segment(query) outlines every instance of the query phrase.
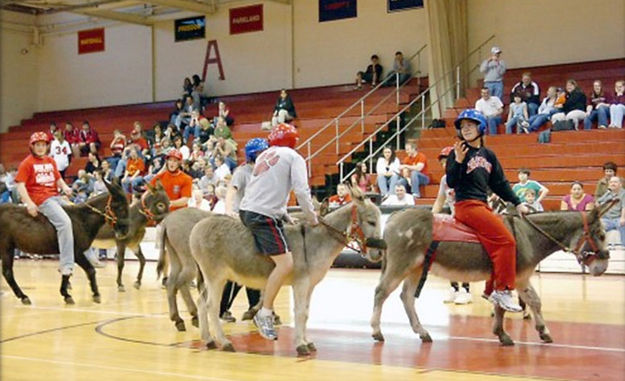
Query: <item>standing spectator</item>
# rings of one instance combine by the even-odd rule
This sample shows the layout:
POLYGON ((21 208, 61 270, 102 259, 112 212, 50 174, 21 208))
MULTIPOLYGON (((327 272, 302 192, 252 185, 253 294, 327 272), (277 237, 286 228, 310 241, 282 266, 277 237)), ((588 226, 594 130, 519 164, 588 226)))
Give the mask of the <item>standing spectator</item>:
POLYGON ((395 57, 393 65, 393 70, 389 74, 385 80, 386 82, 386 86, 397 86, 396 74, 397 72, 399 79, 399 85, 401 85, 407 81, 411 78, 412 74, 411 66, 409 61, 404 59, 403 54, 400 50, 395 53, 395 57))
POLYGON ((80 135, 79 137, 80 132, 76 129, 74 127, 71 122, 65 122, 65 128, 64 135, 65 139, 70 145, 72 149, 72 153, 74 157, 80 157, 80 152, 78 143, 80 142, 80 135))
POLYGON ((536 131, 546 123, 556 111, 555 105, 557 98, 557 91, 556 87, 552 86, 547 89, 547 96, 543 100, 541 104, 538 109, 538 113, 536 115, 529 117, 529 131, 536 131))
POLYGON ((515 184, 512 188, 512 190, 520 200, 522 202, 526 202, 525 195, 527 189, 533 189, 538 196, 537 202, 541 202, 546 197, 549 192, 549 189, 536 181, 528 179, 531 173, 529 169, 525 168, 520 168, 518 174, 519 183, 515 184))
POLYGON ((503 92, 503 77, 506 71, 506 66, 504 61, 500 58, 502 52, 500 48, 494 45, 491 49, 491 56, 480 64, 480 72, 484 74, 484 87, 488 88, 490 93, 495 97, 502 100, 503 92))
MULTIPOLYGON (((400 169, 406 169, 410 171, 410 182, 411 192, 414 198, 421 198, 420 190, 420 186, 424 186, 430 184, 430 178, 427 169, 427 157, 421 152, 419 152, 415 143, 407 143, 405 147, 406 149, 407 155, 404 159, 400 169)), ((410 188, 406 188, 408 191, 410 188)))
POLYGON ((60 130, 56 130, 54 134, 55 138, 52 142, 50 146, 50 155, 54 160, 57 166, 57 169, 61 175, 62 178, 64 178, 66 169, 67 169, 70 163, 70 156, 72 152, 70 145, 65 139, 64 133, 60 130))
POLYGON ((514 85, 510 93, 513 100, 513 94, 517 94, 521 95, 522 102, 525 102, 527 105, 529 117, 536 115, 540 102, 540 89, 537 83, 533 81, 530 72, 523 72, 521 81, 514 85))
POLYGON ((143 175, 145 171, 145 164, 143 159, 139 155, 138 150, 134 147, 129 148, 129 157, 126 163, 126 170, 122 179, 122 184, 127 193, 132 193, 134 189, 140 185, 143 181, 143 175))
POLYGON ((367 66, 366 71, 358 71, 356 78, 356 85, 355 89, 362 89, 362 83, 370 83, 372 87, 375 87, 378 83, 382 75, 383 68, 379 63, 379 57, 375 54, 370 57, 371 64, 367 66))
POLYGON ((606 97, 601 81, 597 80, 593 82, 593 89, 588 98, 588 104, 586 110, 586 116, 584 119, 584 130, 590 130, 593 122, 597 121, 599 129, 605 129, 608 124, 608 118, 610 111, 610 106, 606 97))
POLYGON ((615 82, 615 89, 614 93, 610 98, 610 125, 607 127, 614 128, 622 128, 623 124, 623 118, 625 111, 625 81, 621 80, 615 82))
POLYGON ((274 127, 278 125, 292 120, 297 117, 296 111, 294 105, 290 96, 285 89, 282 89, 279 97, 274 108, 272 119, 272 126, 274 127))
POLYGON ((395 190, 394 194, 389 195, 382 203, 382 205, 389 206, 411 206, 415 205, 414 197, 410 194, 408 194, 403 184, 398 184, 395 186, 395 190))
POLYGON ((526 102, 522 101, 522 97, 519 93, 515 93, 510 96, 513 98, 513 103, 510 104, 508 117, 506 125, 506 134, 512 134, 512 130, 515 125, 516 127, 516 133, 519 134, 522 129, 525 133, 529 133, 528 129, 529 125, 528 119, 529 119, 527 106, 526 102))
POLYGON ((498 125, 502 123, 503 104, 499 97, 490 95, 490 89, 484 86, 481 90, 481 98, 476 101, 475 108, 478 111, 486 118, 488 129, 490 135, 496 135, 498 125))
POLYGON ((356 168, 354 173, 351 177, 351 183, 352 187, 357 187, 361 189, 363 193, 365 193, 374 191, 373 187, 374 187, 371 181, 371 176, 369 173, 366 161, 361 162, 356 164, 356 168))
POLYGON ((579 87, 576 81, 570 78, 566 83, 566 87, 565 102, 561 105, 556 104, 555 108, 559 111, 553 115, 551 121, 554 123, 561 120, 572 120, 576 131, 578 128, 579 121, 584 119, 586 116, 586 108, 587 100, 586 96, 579 87))
POLYGON ((616 176, 617 172, 617 167, 614 162, 610 161, 605 163, 602 168, 603 170, 604 176, 598 181, 594 195, 595 199, 599 199, 604 194, 607 192, 609 179, 613 176, 616 176))
POLYGON ((97 153, 101 145, 101 143, 98 135, 94 128, 91 127, 88 121, 83 121, 81 131, 80 129, 78 147, 82 156, 87 155, 88 152, 97 153))
POLYGON ((543 206, 542 205, 536 198, 536 192, 533 188, 528 188, 527 190, 526 188, 524 195, 525 201, 523 202, 527 207, 531 208, 536 212, 543 212, 544 210, 543 206))
POLYGON ((97 170, 101 168, 101 161, 98 155, 91 152, 89 152, 88 155, 88 160, 85 166, 85 170, 88 174, 92 174, 97 170))
POLYGON ((399 179, 400 162, 393 151, 390 147, 385 147, 383 150, 383 155, 378 158, 376 166, 377 178, 377 182, 380 193, 383 198, 389 194, 394 194, 396 185, 399 179))
POLYGON ((348 187, 345 184, 341 183, 337 185, 337 193, 328 199, 329 207, 338 207, 346 204, 352 201, 351 198, 348 187))
POLYGON ((192 178, 181 170, 182 156, 177 150, 173 149, 167 154, 165 166, 159 173, 150 180, 150 184, 155 186, 157 181, 160 181, 170 200, 170 211, 186 207, 192 194, 192 178))
POLYGON ((210 202, 204 198, 202 189, 194 189, 192 192, 192 197, 188 199, 187 207, 192 208, 197 208, 201 210, 211 212, 211 207, 210 202))
POLYGON ((594 205, 594 198, 590 195, 584 193, 583 188, 583 184, 575 180, 572 184, 569 195, 565 195, 562 199, 560 209, 564 211, 588 211, 593 209, 594 205))
POLYGON ((608 182, 608 191, 600 197, 597 201, 599 205, 612 201, 614 199, 620 200, 608 210, 603 216, 601 220, 605 228, 606 233, 612 230, 619 230, 621 245, 625 248, 625 190, 621 181, 621 178, 617 176, 612 176, 608 182))

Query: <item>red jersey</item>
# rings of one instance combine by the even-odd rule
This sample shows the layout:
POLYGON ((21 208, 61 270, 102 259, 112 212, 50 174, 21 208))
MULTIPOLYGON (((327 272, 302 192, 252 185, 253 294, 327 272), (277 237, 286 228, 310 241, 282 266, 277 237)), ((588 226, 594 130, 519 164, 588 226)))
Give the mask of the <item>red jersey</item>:
POLYGON ((140 171, 140 175, 144 173, 145 169, 145 164, 143 160, 144 159, 138 158, 135 159, 129 158, 126 165, 126 169, 130 176, 134 175, 136 171, 140 171))
POLYGON ((40 158, 36 157, 31 154, 20 163, 15 180, 16 183, 25 183, 26 189, 31 199, 36 205, 40 205, 49 198, 58 195, 57 182, 61 177, 53 158, 46 156, 40 158))
POLYGON ((327 201, 331 204, 343 205, 348 203, 352 201, 351 196, 348 194, 341 198, 338 194, 331 196, 327 201))
POLYGON ((114 138, 110 145, 111 151, 114 155, 121 156, 121 153, 122 154, 126 144, 125 137, 121 136, 117 136, 119 137, 114 138))
POLYGON ((91 128, 87 131, 85 131, 81 129, 79 133, 79 141, 82 142, 89 144, 92 143, 100 143, 99 137, 96 131, 92 128, 91 128))
POLYGON ((419 163, 423 163, 424 165, 421 171, 422 174, 429 177, 428 173, 427 172, 427 159, 424 153, 419 152, 413 157, 409 156, 409 155, 404 158, 403 163, 403 164, 410 165, 415 165, 419 163))
MULTIPOLYGON (((166 170, 158 174, 150 181, 151 185, 155 186, 157 180, 160 180, 170 200, 176 200, 185 197, 191 197, 192 191, 192 177, 180 170, 173 173, 168 170, 166 170)), ((170 212, 181 208, 183 207, 170 207, 170 212)))
POLYGON ((71 144, 76 144, 80 142, 80 137, 79 133, 80 132, 75 129, 70 130, 72 131, 65 130, 64 132, 64 136, 66 141, 71 144))

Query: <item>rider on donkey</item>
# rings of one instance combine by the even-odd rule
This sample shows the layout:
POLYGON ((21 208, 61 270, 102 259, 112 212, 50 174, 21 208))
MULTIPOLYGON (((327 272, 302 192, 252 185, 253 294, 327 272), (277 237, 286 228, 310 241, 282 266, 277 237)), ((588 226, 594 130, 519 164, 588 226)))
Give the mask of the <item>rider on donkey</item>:
POLYGON ((516 273, 516 241, 501 219, 494 214, 487 204, 487 192, 489 188, 505 201, 513 202, 520 214, 528 213, 527 207, 522 204, 511 188, 504 174, 502 166, 493 152, 485 147, 482 139, 486 126, 486 118, 476 109, 466 109, 454 120, 460 141, 454 144, 454 150, 450 153, 446 166, 447 184, 454 189, 456 197, 455 208, 455 219, 474 229, 481 243, 493 262, 493 272, 486 285, 485 293, 493 304, 511 312, 521 312, 522 308, 513 299, 511 292, 515 287, 516 273))
POLYGON ((64 278, 72 275, 74 264, 74 241, 72 223, 70 218, 62 206, 70 203, 66 199, 58 195, 58 187, 68 196, 72 195, 72 190, 64 181, 57 168, 56 163, 51 157, 47 156, 49 145, 48 135, 44 132, 36 132, 31 135, 29 143, 31 154, 20 163, 15 181, 17 185, 17 189, 22 201, 26 206, 28 213, 35 218, 40 211, 56 229, 60 258, 59 271, 64 278))

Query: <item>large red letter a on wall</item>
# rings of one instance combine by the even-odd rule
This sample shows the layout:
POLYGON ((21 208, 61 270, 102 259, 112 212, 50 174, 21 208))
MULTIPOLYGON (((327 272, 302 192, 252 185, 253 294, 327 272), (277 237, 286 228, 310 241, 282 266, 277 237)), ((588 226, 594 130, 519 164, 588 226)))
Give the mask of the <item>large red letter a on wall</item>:
POLYGON ((205 59, 202 77, 202 81, 205 81, 206 79, 207 68, 209 64, 217 64, 219 72, 219 80, 225 80, 225 78, 221 60, 217 42, 216 40, 209 40, 208 42, 205 59), (214 48, 215 54, 215 58, 210 58, 211 48, 214 48))

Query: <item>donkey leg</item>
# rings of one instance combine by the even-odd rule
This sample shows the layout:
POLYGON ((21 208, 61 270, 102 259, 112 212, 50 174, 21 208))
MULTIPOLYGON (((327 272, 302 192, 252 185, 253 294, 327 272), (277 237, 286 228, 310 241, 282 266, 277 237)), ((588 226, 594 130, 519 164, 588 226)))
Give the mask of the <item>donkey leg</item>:
POLYGON ((19 298, 24 305, 30 305, 31 301, 28 296, 24 294, 14 278, 13 269, 13 261, 14 263, 13 253, 14 247, 10 247, 6 249, 2 249, 2 251, 0 254, 0 258, 2 258, 2 272, 5 279, 8 284, 11 288, 17 298, 19 298))
POLYGON ((122 282, 122 276, 124 265, 125 254, 126 244, 118 241, 117 244, 117 253, 116 257, 117 267, 117 277, 116 281, 118 288, 118 292, 125 292, 125 288, 122 282))
POLYGON ((177 278, 178 274, 174 272, 176 266, 172 264, 171 269, 170 275, 166 284, 167 292, 168 304, 169 308, 170 320, 174 322, 176 329, 180 332, 186 331, 186 328, 184 322, 180 316, 177 304, 177 295, 178 289, 177 278))
POLYGON ((379 283, 375 290, 374 299, 374 307, 370 325, 373 329, 372 336, 376 341, 384 341, 384 338, 381 332, 380 322, 383 304, 390 294, 394 291, 405 276, 405 275, 398 273, 392 273, 388 263, 386 269, 382 275, 379 283))
MULTIPOLYGON (((89 281, 92 294, 92 300, 96 303, 101 303, 101 297, 98 288, 96 278, 96 270, 86 257, 83 251, 76 251, 76 253, 81 253, 78 255, 76 255, 76 262, 85 272, 89 281)), ((74 250, 79 250, 78 248, 74 250)))
POLYGON ((535 321, 535 327, 539 334, 541 340, 546 343, 552 343, 553 340, 544 320, 541 309, 542 308, 542 304, 540 299, 532 285, 529 283, 524 287, 519 287, 518 290, 519 295, 521 298, 530 308, 535 321))
POLYGON ((198 328, 199 324, 198 317, 198 312, 197 307, 191 295, 189 287, 189 283, 180 286, 178 289, 189 312, 192 317, 192 325, 198 328))
POLYGON ((71 305, 75 304, 75 302, 71 295, 69 294, 67 290, 69 282, 70 275, 62 275, 62 280, 60 288, 60 292, 61 294, 64 298, 65 303, 71 305))
POLYGON ((140 243, 138 243, 137 246, 136 250, 134 252, 135 256, 138 258, 140 267, 138 272, 136 282, 135 280, 134 286, 136 289, 140 289, 141 285, 142 278, 146 260, 141 248, 140 243))
POLYGON ((216 341, 223 351, 235 352, 235 350, 231 342, 226 338, 219 316, 219 311, 221 298, 225 284, 227 280, 218 277, 206 282, 208 291, 208 301, 207 305, 208 309, 208 315, 210 322, 214 328, 214 335, 216 341))
POLYGON ((415 307, 415 297, 414 297, 420 278, 420 272, 412 272, 404 281, 402 291, 400 296, 409 319, 413 331, 418 334, 424 344, 432 342, 432 339, 428 332, 424 329, 419 320, 415 307))
POLYGON ((199 319, 200 337, 205 343, 207 349, 215 349, 216 345, 210 333, 208 315, 208 289, 209 285, 207 284, 203 288, 199 290, 199 295, 197 301, 199 312, 199 319))
POLYGON ((493 333, 498 336, 500 343, 504 346, 510 346, 515 345, 513 341, 510 337, 505 331, 503 327, 503 322, 505 310, 498 306, 495 306, 495 319, 494 324, 493 333))
POLYGON ((305 340, 306 322, 307 316, 306 312, 309 302, 309 298, 311 294, 310 289, 310 282, 308 277, 302 277, 293 284, 293 289, 295 324, 295 343, 297 352, 299 356, 303 356, 310 355, 310 350, 305 340))

